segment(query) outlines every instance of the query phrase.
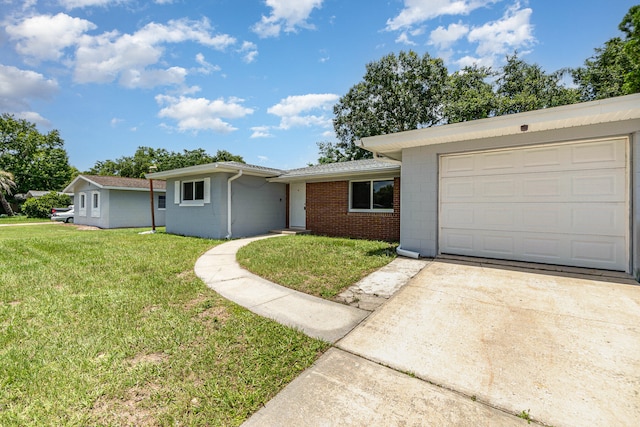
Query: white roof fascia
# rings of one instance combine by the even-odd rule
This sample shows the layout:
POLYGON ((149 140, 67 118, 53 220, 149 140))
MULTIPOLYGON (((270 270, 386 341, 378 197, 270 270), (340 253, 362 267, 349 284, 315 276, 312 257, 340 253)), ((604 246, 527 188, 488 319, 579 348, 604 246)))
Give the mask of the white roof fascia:
POLYGON ((399 174, 400 170, 400 165, 390 164, 390 167, 374 168, 350 171, 344 171, 339 173, 331 172, 326 172, 314 174, 306 174, 287 176, 276 177, 268 179, 269 182, 280 182, 325 181, 328 179, 336 180, 345 179, 361 176, 369 176, 390 175, 399 174))
POLYGON ((245 175, 248 175, 264 177, 270 177, 274 176, 274 172, 260 169, 252 167, 249 165, 242 166, 238 165, 229 165, 218 163, 209 163, 211 164, 198 165, 177 169, 159 172, 145 174, 146 179, 156 179, 165 180, 165 179, 204 174, 223 172, 237 173, 241 169, 245 175))
POLYGON ((358 142, 362 148, 382 154, 400 152, 405 148, 487 138, 553 130, 612 122, 640 119, 640 93, 624 96, 563 106, 458 123, 407 131, 391 134, 363 138, 358 142), (527 130, 522 129, 522 125, 527 125, 527 130))
POLYGON ((63 189, 63 192, 66 193, 73 192, 73 188, 77 182, 81 179, 82 179, 98 187, 98 188, 102 188, 102 186, 81 175, 78 175, 72 182, 63 189))

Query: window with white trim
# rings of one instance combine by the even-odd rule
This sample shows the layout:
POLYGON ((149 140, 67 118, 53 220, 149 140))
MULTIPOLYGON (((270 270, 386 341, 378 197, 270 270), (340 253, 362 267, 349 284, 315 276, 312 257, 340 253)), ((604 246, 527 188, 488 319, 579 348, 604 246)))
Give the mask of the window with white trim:
POLYGON ((79 216, 86 216, 87 207, 86 198, 86 193, 79 193, 79 201, 78 206, 79 212, 79 216))
POLYGON ((175 181, 175 187, 174 202, 183 206, 202 206, 205 204, 210 203, 210 178, 208 177, 202 179, 183 181, 175 181))
POLYGON ((100 217, 100 192, 94 190, 91 194, 91 217, 100 217))
POLYGON ((163 210, 166 209, 166 195, 158 195, 158 208, 159 210, 163 210))
POLYGON ((388 213, 393 212, 394 179, 384 179, 381 180, 350 181, 349 210, 353 212, 384 212, 388 213))

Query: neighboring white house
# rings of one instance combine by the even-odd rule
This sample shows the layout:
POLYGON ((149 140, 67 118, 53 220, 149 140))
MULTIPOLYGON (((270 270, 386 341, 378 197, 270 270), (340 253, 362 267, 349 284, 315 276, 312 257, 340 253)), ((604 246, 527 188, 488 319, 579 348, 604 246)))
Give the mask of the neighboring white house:
MULTIPOLYGON (((152 226, 150 191, 149 180, 109 176, 79 175, 64 189, 64 193, 74 193, 74 223, 106 228, 145 227, 152 226)), ((154 181, 153 185, 154 193, 154 204, 155 226, 165 226, 166 194, 165 181, 154 181)))
POLYGON ((640 151, 640 94, 602 100, 367 138, 360 141, 362 147, 384 157, 402 161, 401 175, 400 248, 428 257, 448 254, 475 256, 624 271, 640 277, 640 151))

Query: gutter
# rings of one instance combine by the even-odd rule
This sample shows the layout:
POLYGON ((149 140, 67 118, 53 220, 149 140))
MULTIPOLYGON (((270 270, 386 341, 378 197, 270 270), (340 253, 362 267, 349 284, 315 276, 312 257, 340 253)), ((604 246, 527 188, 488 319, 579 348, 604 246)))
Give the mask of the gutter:
POLYGON ((231 206, 232 198, 231 187, 231 182, 238 178, 242 176, 243 172, 242 170, 238 170, 237 174, 229 178, 227 182, 227 232, 226 239, 231 239, 232 235, 232 210, 231 206))

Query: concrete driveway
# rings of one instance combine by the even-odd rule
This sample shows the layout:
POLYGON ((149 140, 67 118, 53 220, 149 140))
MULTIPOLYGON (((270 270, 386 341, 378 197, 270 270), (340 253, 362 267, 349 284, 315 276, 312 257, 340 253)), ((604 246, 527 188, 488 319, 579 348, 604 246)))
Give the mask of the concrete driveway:
POLYGON ((640 417, 640 286, 632 280, 510 268, 490 265, 438 260, 426 267, 386 303, 355 329, 248 421, 246 425, 527 425, 516 414, 527 416, 540 423, 556 426, 636 426, 640 417))

